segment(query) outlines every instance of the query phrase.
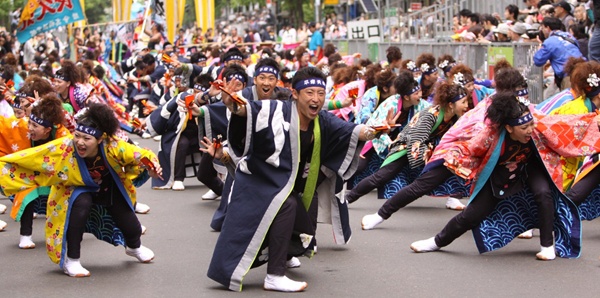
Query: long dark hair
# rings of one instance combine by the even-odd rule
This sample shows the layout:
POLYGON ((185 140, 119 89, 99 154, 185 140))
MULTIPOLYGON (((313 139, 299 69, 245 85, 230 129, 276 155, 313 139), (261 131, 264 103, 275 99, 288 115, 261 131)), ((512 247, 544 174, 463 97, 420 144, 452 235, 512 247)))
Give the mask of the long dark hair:
POLYGON ((496 125, 501 125, 506 124, 508 120, 517 118, 529 111, 528 107, 518 101, 514 93, 509 91, 507 92, 499 92, 493 95, 493 99, 491 104, 488 108, 486 114, 486 118, 496 125))

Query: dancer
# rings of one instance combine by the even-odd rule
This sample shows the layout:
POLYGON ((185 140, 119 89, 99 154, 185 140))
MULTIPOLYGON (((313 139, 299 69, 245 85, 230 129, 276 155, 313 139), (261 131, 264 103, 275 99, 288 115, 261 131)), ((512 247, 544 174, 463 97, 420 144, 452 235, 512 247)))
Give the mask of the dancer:
MULTIPOLYGON (((34 103, 29 117, 28 128, 28 134, 22 137, 29 137, 32 147, 42 145, 55 139, 71 135, 69 131, 63 125, 65 121, 64 112, 61 101, 53 94, 48 94, 34 103)), ((46 214, 46 205, 50 187, 42 186, 20 192, 15 195, 12 208, 11 217, 20 223, 20 235, 19 248, 24 249, 30 249, 35 248, 35 244, 32 239, 34 213, 41 214, 46 214)), ((28 102, 25 94, 19 94, 19 102, 28 102)), ((25 147, 21 149, 26 149, 30 147, 25 147)))
POLYGON ((322 109, 325 95, 325 77, 319 69, 311 67, 300 69, 293 78, 293 101, 250 101, 237 106, 229 96, 224 96, 223 101, 232 114, 229 124, 228 135, 230 154, 237 158, 243 157, 235 170, 235 181, 231 189, 229 206, 208 272, 210 278, 235 291, 241 291, 243 278, 250 268, 268 262, 264 288, 268 290, 291 292, 303 291, 307 287, 306 283, 291 280, 285 276, 286 261, 292 255, 311 254, 315 242, 313 222, 317 205, 331 210, 320 210, 319 216, 330 217, 334 224, 334 235, 338 243, 345 243, 350 235, 345 222, 339 216, 341 212, 347 214, 347 206, 333 195, 336 173, 345 180, 355 171, 360 142, 375 137, 375 131, 367 127, 344 122, 322 109), (316 192, 324 202, 317 203, 316 192))
MULTIPOLYGON (((449 179, 455 175, 443 165, 443 156, 446 151, 453 146, 455 142, 467 140, 478 133, 484 126, 484 118, 487 107, 495 97, 491 96, 480 103, 473 109, 464 114, 448 131, 442 138, 436 147, 431 158, 427 162, 420 176, 409 185, 404 187, 385 203, 377 213, 364 216, 361 223, 363 230, 371 230, 388 218, 395 212, 424 195, 428 194, 449 179)), ((512 92, 516 92, 517 87, 520 91, 525 81, 519 71, 511 67, 507 66, 497 70, 497 89, 512 92)))
MULTIPOLYGON (((564 242, 571 242, 576 249, 580 236, 576 228, 570 229, 571 233, 567 238, 559 231, 567 225, 560 219, 555 221, 555 205, 560 201, 566 204, 571 204, 556 188, 558 182, 549 179, 545 163, 550 161, 544 158, 549 156, 550 149, 564 150, 563 154, 581 151, 569 149, 571 142, 577 142, 572 146, 591 145, 592 149, 597 147, 599 133, 597 120, 593 114, 577 124, 571 124, 567 121, 561 125, 562 130, 567 130, 569 125, 586 125, 586 131, 580 135, 579 126, 572 132, 580 138, 562 142, 562 137, 555 137, 558 147, 552 148, 543 140, 545 131, 552 130, 551 125, 560 116, 550 116, 546 119, 538 118, 544 131, 537 131, 534 116, 525 102, 518 100, 514 93, 501 92, 495 95, 493 100, 487 111, 486 117, 489 121, 485 128, 476 136, 470 140, 458 144, 445 155, 446 162, 457 172, 468 178, 475 178, 471 201, 465 210, 450 220, 443 230, 434 237, 412 243, 411 249, 416 252, 425 252, 434 251, 448 245, 467 231, 476 228, 496 209, 503 210, 498 205, 522 198, 524 192, 533 194, 535 205, 528 208, 537 208, 537 226, 540 230, 540 238, 541 250, 535 255, 538 260, 553 260, 556 255, 553 230, 556 234, 556 244, 562 246, 564 242)), ((486 234, 478 232, 475 237, 479 245, 483 242, 480 238, 486 234)), ((504 221, 505 216, 491 217, 490 221, 504 221)), ((520 221, 519 217, 510 216, 510 225, 520 221)), ((562 255, 572 257, 579 254, 573 250, 572 254, 562 255)), ((549 177, 556 178, 554 171, 549 177)), ((495 234, 505 232, 495 230, 495 234)), ((578 220, 576 210, 574 217, 578 220)), ((511 233, 513 237, 518 234, 511 233)))
POLYGON ((67 275, 74 277, 90 276, 90 272, 83 267, 79 261, 82 236, 87 227, 99 227, 90 231, 99 238, 110 243, 126 245, 125 254, 135 257, 141 262, 150 262, 154 257, 154 253, 149 249, 141 245, 141 226, 134 212, 136 197, 135 185, 140 185, 148 179, 148 175, 156 177, 160 176, 162 171, 154 154, 115 137, 119 124, 111 108, 103 104, 90 104, 88 109, 84 109, 78 118, 77 127, 73 137, 60 138, 42 145, 0 158, 0 170, 14 174, 8 175, 0 175, 0 184, 2 193, 9 195, 20 191, 25 188, 41 186, 51 186, 51 192, 48 199, 48 212, 46 227, 46 246, 48 255, 53 262, 58 263, 67 275), (143 159, 151 159, 150 169, 145 170, 141 165, 143 159))
MULTIPOLYGON (((402 130, 396 139, 390 146, 390 151, 382 166, 379 170, 356 185, 345 197, 348 202, 352 203, 372 190, 381 187, 396 176, 404 167, 417 168, 423 166, 429 157, 433 149, 443 135, 468 109, 467 94, 465 89, 457 85, 453 85, 444 82, 439 87, 439 92, 434 99, 434 106, 424 110, 413 117, 407 127, 402 130)), ((419 84, 415 82, 412 89, 402 96, 402 106, 419 104, 420 98, 419 84)), ((408 74, 412 80, 412 75, 408 74)))

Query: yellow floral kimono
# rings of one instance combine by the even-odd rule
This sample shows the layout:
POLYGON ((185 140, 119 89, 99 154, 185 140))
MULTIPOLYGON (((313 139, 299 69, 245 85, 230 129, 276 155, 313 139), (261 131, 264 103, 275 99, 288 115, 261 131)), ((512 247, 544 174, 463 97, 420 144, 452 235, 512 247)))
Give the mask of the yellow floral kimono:
MULTIPOLYGON (((583 96, 581 96, 569 102, 554 110, 549 114, 554 115, 566 115, 585 114, 593 112, 592 104, 591 101, 583 96)), ((581 167, 584 157, 568 157, 570 158, 561 157, 561 162, 563 170, 563 186, 562 191, 565 192, 571 187, 574 181, 577 171, 581 167)))
MULTIPOLYGON (((28 122, 26 118, 19 119, 13 116, 11 117, 4 117, 0 118, 0 130, 3 132, 0 135, 0 156, 4 156, 16 152, 32 147, 32 142, 29 138, 28 127, 28 122)), ((49 187, 39 187, 37 188, 32 188, 16 194, 13 200, 13 204, 10 215, 15 220, 20 221, 20 217, 26 206, 31 202, 41 196, 47 196, 49 192, 49 187)), ((54 139, 70 136, 71 134, 67 128, 62 125, 58 125, 53 135, 54 139)), ((37 211, 39 214, 42 210, 37 211)))
MULTIPOLYGON (((65 137, 47 143, 43 145, 24 150, 0 158, 0 191, 6 195, 14 194, 37 186, 52 186, 48 199, 46 222, 46 244, 47 252, 51 260, 61 266, 67 249, 63 250, 70 211, 69 207, 81 193, 98 191, 99 187, 92 179, 82 158, 78 156, 73 147, 73 141, 71 137, 65 137)), ((156 155, 150 151, 117 139, 112 138, 104 141, 100 148, 100 152, 110 166, 110 172, 123 196, 127 199, 132 211, 136 200, 136 187, 144 183, 148 178, 148 173, 141 165, 140 158, 146 157, 157 163, 156 155)), ((106 241, 115 245, 124 244, 120 230, 114 226, 107 230, 102 224, 108 222, 112 223, 112 219, 105 209, 101 216, 89 216, 87 227, 87 231, 92 233, 99 239, 106 241), (95 220, 99 222, 90 223, 95 220)))

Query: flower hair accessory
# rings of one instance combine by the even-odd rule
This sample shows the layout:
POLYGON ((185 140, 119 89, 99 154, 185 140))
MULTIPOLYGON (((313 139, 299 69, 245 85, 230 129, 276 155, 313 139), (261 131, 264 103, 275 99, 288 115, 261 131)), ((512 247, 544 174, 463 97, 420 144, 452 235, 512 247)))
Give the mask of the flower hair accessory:
POLYGON ((427 63, 423 63, 422 65, 421 63, 420 70, 423 72, 428 72, 430 68, 430 67, 427 63))
POLYGON ((456 85, 460 85, 458 86, 464 87, 465 83, 465 79, 463 74, 460 72, 459 72, 455 74, 453 78, 453 83, 456 85))
POLYGON ((449 67, 449 61, 447 60, 442 61, 438 66, 441 69, 443 69, 447 67, 448 65, 449 67))
POLYGON ((527 97, 523 96, 517 96, 517 100, 522 104, 528 107, 530 105, 530 101, 527 97))
POLYGON ((414 71, 418 71, 418 69, 416 67, 416 63, 413 61, 409 61, 411 62, 408 62, 406 66, 408 70, 414 71))
POLYGON ((330 70, 329 66, 325 65, 326 66, 323 66, 321 70, 325 75, 329 75, 330 70))
POLYGON ((594 87, 598 87, 600 82, 600 77, 599 79, 595 73, 591 74, 590 74, 587 79, 588 85, 593 88, 594 87))

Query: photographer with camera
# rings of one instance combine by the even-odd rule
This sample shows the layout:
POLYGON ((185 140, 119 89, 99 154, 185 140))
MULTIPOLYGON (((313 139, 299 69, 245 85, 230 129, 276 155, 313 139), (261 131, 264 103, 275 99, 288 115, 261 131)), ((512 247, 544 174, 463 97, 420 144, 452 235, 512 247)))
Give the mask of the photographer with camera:
POLYGON ((541 27, 541 31, 545 38, 539 49, 535 54, 533 58, 535 65, 540 67, 544 65, 549 61, 554 71, 556 84, 560 90, 570 87, 570 78, 564 74, 564 65, 570 57, 582 57, 578 42, 572 35, 566 32, 562 31, 563 25, 560 19, 551 17, 548 17, 543 20, 541 27))

